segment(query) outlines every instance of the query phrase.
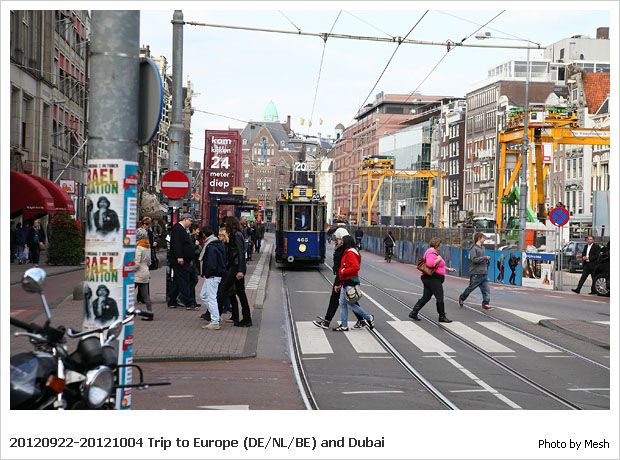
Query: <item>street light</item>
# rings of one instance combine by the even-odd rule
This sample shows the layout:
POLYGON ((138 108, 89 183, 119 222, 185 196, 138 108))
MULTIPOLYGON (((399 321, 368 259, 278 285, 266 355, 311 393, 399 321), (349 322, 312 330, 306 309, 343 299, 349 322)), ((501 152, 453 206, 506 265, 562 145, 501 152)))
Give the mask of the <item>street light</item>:
MULTIPOLYGON (((527 45, 527 57, 526 68, 525 91, 524 116, 524 124, 522 142, 521 182, 520 189, 519 214, 519 227, 521 231, 519 233, 519 246, 523 251, 525 248, 526 209, 527 205, 527 179, 528 147, 529 141, 528 137, 529 107, 529 95, 530 63, 530 51, 531 47, 527 45)), ((482 33, 475 36, 478 40, 489 39, 496 39, 520 41, 536 45, 536 49, 542 49, 540 44, 526 39, 499 37, 495 37, 489 32, 482 33)))

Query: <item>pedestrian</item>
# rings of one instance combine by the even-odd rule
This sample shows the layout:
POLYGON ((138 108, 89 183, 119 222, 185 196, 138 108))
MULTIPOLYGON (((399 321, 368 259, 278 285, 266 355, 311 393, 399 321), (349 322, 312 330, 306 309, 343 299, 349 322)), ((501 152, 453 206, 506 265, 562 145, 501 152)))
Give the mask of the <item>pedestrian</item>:
MULTIPOLYGON (((324 317, 317 316, 318 319, 313 321, 313 324, 318 327, 325 329, 329 329, 331 321, 335 315, 340 303, 340 279, 338 275, 344 250, 343 241, 342 242, 344 236, 349 236, 348 231, 344 228, 338 228, 333 235, 336 241, 336 244, 333 255, 333 273, 335 277, 332 288, 327 310, 324 317)), ((358 329, 364 327, 363 317, 354 311, 357 321, 353 328, 358 329)))
POLYGON ((209 323, 201 328, 211 330, 220 330, 220 315, 217 298, 218 289, 222 278, 226 273, 226 251, 224 245, 209 229, 203 230, 206 237, 199 259, 202 267, 201 270, 202 275, 205 279, 200 294, 200 299, 203 305, 207 306, 209 315, 209 323))
POLYGON ((388 233, 384 239, 385 255, 385 260, 391 259, 391 257, 393 253, 393 249, 395 245, 395 241, 391 231, 388 231, 388 233))
POLYGON ((195 296, 195 292, 191 287, 195 284, 193 280, 197 278, 192 263, 194 256, 194 246, 189 235, 187 230, 192 222, 192 218, 189 213, 185 213, 180 216, 180 220, 171 229, 171 239, 170 243, 171 249, 171 263, 173 274, 174 293, 170 297, 168 305, 171 308, 176 308, 179 304, 177 301, 177 295, 182 306, 184 306, 188 309, 196 310, 200 308, 196 303, 195 296))
MULTIPOLYGON (((231 297, 236 295, 234 283, 229 284, 227 292, 223 292, 221 281, 217 291, 218 307, 220 318, 224 312, 231 313, 232 315, 231 297)), ((228 271, 229 251, 229 238, 225 227, 220 227, 218 234, 218 238, 224 246, 226 255, 226 266, 228 271)), ((208 311, 204 314, 200 318, 210 321, 210 315, 208 311)), ((231 317, 223 320, 222 322, 233 323, 232 316, 231 317)))
POLYGON ((227 268, 226 274, 221 282, 220 297, 217 301, 223 305, 224 301, 223 296, 229 297, 230 289, 234 287, 235 295, 230 296, 232 310, 232 314, 231 318, 235 326, 242 327, 248 327, 252 326, 251 315, 249 305, 245 291, 244 280, 246 269, 244 237, 241 231, 241 226, 239 221, 233 215, 226 218, 226 231, 229 237, 227 268), (241 305, 242 320, 239 319, 239 309, 237 301, 238 296, 241 305))
POLYGON ((362 246, 362 241, 364 233, 360 226, 359 226, 355 232, 355 241, 357 245, 357 248, 361 250, 362 246))
POLYGON ((357 301, 350 303, 347 299, 347 292, 348 288, 352 287, 356 288, 360 285, 359 274, 361 263, 361 256, 356 247, 355 241, 349 234, 342 238, 343 253, 338 274, 340 280, 339 291, 339 303, 341 319, 340 324, 332 330, 344 332, 349 330, 348 325, 348 307, 351 306, 351 309, 361 317, 365 325, 371 329, 374 329, 374 316, 362 309, 357 301))
POLYGON ((445 310, 443 285, 446 271, 453 272, 457 270, 447 267, 439 252, 441 241, 438 237, 432 237, 429 243, 429 247, 423 256, 426 266, 433 270, 432 276, 422 272, 421 278, 424 288, 422 297, 417 301, 409 315, 412 320, 417 321, 421 320, 418 315, 419 312, 430 299, 435 295, 436 302, 436 306, 439 317, 438 322, 447 323, 453 322, 446 316, 445 310))
POLYGON ((255 243, 255 247, 256 253, 260 253, 261 246, 262 244, 262 240, 264 239, 265 231, 265 227, 262 221, 262 219, 258 219, 256 226, 255 243))
POLYGON ((588 244, 584 248, 582 252, 583 270, 576 289, 571 289, 578 295, 589 275, 592 279, 592 283, 589 295, 598 295, 594 290, 594 275, 596 266, 601 250, 600 246, 594 242, 593 236, 588 236, 587 240, 588 244))
POLYGON ((26 259, 24 254, 27 241, 27 228, 23 227, 20 221, 16 226, 16 233, 17 255, 18 263, 21 264, 25 263, 26 259))
POLYGON ((202 249, 202 242, 203 240, 201 231, 198 224, 194 223, 190 225, 189 232, 190 236, 194 250, 194 256, 192 261, 194 269, 199 277, 201 273, 201 265, 199 259, 202 249))
POLYGON ((484 233, 478 232, 474 236, 474 243, 469 252, 470 269, 469 267, 470 279, 468 287, 460 295, 458 301, 459 306, 463 308, 464 302, 467 298, 475 289, 479 287, 482 294, 482 309, 488 311, 495 309, 489 305, 490 301, 490 292, 488 282, 488 266, 490 262, 490 256, 485 255, 485 250, 483 246, 485 238, 484 233))
POLYGON ((45 249, 46 237, 40 222, 37 218, 29 229, 27 237, 27 245, 29 249, 30 261, 32 263, 38 268, 40 257, 40 251, 45 249))
MULTIPOLYGON (((146 307, 147 311, 152 312, 152 302, 150 298, 150 272, 149 267, 151 263, 151 249, 148 232, 143 228, 138 228, 136 234, 135 269, 135 277, 134 279, 136 290, 143 300, 146 307)), ((147 318, 143 316, 142 320, 151 321, 153 317, 147 318)))

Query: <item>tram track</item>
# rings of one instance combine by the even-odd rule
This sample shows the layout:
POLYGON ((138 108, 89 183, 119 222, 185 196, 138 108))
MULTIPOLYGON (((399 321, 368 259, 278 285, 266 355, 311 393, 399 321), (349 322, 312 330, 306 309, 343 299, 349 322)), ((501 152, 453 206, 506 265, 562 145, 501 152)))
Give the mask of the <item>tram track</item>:
MULTIPOLYGON (((438 322, 431 319, 424 314, 418 313, 419 317, 440 329, 493 364, 542 394, 552 399, 562 405, 572 410, 582 410, 582 408, 550 389, 532 379, 511 366, 507 365, 478 346, 455 332, 443 326, 438 322)), ((366 278, 360 277, 365 283, 392 299, 407 309, 412 311, 412 308, 404 302, 384 289, 378 286, 366 278)), ((528 335, 535 337, 531 334, 528 335)))

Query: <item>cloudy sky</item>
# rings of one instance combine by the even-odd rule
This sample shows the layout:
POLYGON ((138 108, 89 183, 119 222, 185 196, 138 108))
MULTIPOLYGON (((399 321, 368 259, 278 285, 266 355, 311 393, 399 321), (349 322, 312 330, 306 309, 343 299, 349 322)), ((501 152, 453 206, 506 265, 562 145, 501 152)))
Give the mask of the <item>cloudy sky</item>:
MULTIPOLYGON (((195 108, 244 120, 260 120, 269 101, 274 100, 282 122, 291 114, 293 130, 308 134, 307 122, 311 114, 323 45, 321 38, 212 28, 186 25, 184 29, 184 82, 189 77, 197 94, 194 100, 195 108), (299 125, 302 118, 306 120, 305 126, 299 125)), ((423 4, 399 2, 323 2, 319 3, 285 2, 233 4, 181 2, 185 21, 291 30, 298 28, 305 32, 329 32, 338 15, 333 33, 386 37, 391 36, 404 37, 424 13, 423 4)), ((507 9, 484 29, 498 37, 523 38, 546 45, 577 34, 595 37, 597 27, 610 26, 610 15, 607 6, 589 2, 587 12, 582 2, 537 2, 538 8, 519 2, 450 3, 430 2, 435 9, 429 11, 408 38, 433 41, 459 41, 501 12, 499 5, 507 9)), ((525 57, 525 50, 458 48, 450 52, 424 83, 421 82, 447 51, 444 46, 401 45, 370 99, 381 90, 387 93, 409 93, 418 87, 421 93, 431 95, 462 96, 477 82, 484 80, 490 67, 514 58, 525 57)), ((369 93, 395 48, 396 44, 351 40, 329 39, 326 45, 310 134, 329 134, 337 123, 348 124, 369 93)), ((141 13, 141 44, 149 45, 154 56, 164 55, 172 64, 172 10, 157 10, 159 3, 145 3, 141 13)), ((192 120, 192 160, 201 160, 205 129, 243 128, 244 123, 196 112, 192 120)), ((518 41, 486 40, 487 44, 514 45, 518 41)), ((532 58, 541 57, 543 52, 532 51, 532 58)), ((472 36, 466 43, 482 43, 472 36)))

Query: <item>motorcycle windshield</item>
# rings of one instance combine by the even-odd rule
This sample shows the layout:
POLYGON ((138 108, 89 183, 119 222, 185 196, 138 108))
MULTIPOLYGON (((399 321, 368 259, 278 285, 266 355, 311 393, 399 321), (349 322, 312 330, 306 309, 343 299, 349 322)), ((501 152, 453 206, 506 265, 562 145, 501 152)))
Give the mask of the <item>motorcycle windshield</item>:
POLYGON ((10 369, 11 395, 11 399, 13 403, 15 397, 21 400, 25 400, 33 396, 37 393, 37 389, 36 385, 39 367, 39 360, 35 355, 29 354, 20 354, 11 358, 10 369))

